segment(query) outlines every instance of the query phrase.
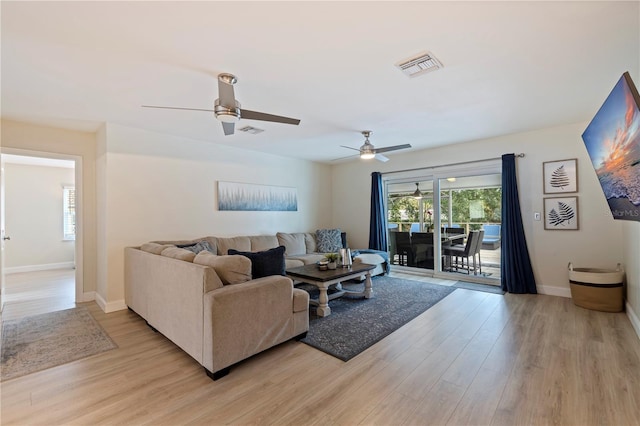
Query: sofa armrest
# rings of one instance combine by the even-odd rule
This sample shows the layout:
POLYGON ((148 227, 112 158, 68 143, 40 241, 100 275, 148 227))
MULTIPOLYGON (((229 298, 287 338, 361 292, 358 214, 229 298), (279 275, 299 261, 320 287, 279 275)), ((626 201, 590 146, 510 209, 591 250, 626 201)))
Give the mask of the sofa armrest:
POLYGON ((204 295, 203 365, 211 372, 216 372, 250 356, 293 337, 293 313, 294 309, 293 286, 291 279, 280 275, 265 277, 234 285, 228 285, 204 295))

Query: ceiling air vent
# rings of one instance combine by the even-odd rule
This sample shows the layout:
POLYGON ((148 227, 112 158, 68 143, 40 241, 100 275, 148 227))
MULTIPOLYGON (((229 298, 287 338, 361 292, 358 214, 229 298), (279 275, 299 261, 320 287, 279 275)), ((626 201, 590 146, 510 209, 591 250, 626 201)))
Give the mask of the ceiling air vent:
POLYGON ((407 60, 403 60, 395 65, 406 75, 410 77, 414 77, 429 72, 434 71, 443 67, 442 63, 430 53, 426 52, 407 60))
POLYGON ((252 134, 256 134, 260 133, 264 131, 263 129, 256 128, 252 126, 244 126, 244 127, 237 129, 240 131, 252 134))

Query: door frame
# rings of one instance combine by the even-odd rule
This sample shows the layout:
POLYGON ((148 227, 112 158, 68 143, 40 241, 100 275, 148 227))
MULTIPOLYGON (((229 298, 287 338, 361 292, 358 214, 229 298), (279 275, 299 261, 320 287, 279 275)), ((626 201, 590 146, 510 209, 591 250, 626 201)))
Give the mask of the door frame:
MULTIPOLYGON (((65 154, 41 151, 2 147, 0 150, 0 156, 3 154, 8 154, 32 157, 67 160, 74 161, 74 183, 76 191, 76 236, 74 244, 75 282, 75 302, 79 303, 84 301, 83 262, 84 233, 83 206, 83 178, 82 157, 77 155, 65 154)), ((4 275, 4 264, 0 264, 1 269, 0 274, 4 275)), ((0 196, 4 197, 4 191, 0 196)), ((0 188, 2 192, 5 188, 0 188)))

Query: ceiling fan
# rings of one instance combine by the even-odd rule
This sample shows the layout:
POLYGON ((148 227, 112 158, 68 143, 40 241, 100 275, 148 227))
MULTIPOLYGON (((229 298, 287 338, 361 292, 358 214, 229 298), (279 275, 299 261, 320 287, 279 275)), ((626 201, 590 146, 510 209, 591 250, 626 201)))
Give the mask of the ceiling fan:
POLYGON ((214 106, 214 110, 208 109, 173 107, 163 106, 141 105, 145 108, 153 108, 183 110, 213 112, 215 116, 222 124, 223 130, 225 135, 230 135, 234 134, 234 124, 241 119, 247 119, 265 121, 296 125, 300 124, 300 120, 292 118, 244 109, 242 109, 240 104, 235 98, 233 85, 238 81, 234 75, 226 73, 222 73, 218 75, 218 86, 219 98, 215 100, 214 106))
POLYGON ((372 132, 368 130, 360 132, 365 136, 365 143, 358 149, 346 146, 341 145, 341 147, 345 148, 359 151, 360 159, 370 159, 374 158, 379 161, 385 162, 390 159, 380 153, 404 149, 411 148, 411 144, 405 144, 386 147, 380 148, 375 148, 368 139, 372 132))

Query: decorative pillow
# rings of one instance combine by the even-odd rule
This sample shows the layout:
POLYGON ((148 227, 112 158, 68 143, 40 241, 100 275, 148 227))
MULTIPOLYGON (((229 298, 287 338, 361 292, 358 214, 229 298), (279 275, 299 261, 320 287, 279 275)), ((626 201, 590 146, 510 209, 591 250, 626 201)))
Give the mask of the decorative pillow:
POLYGON ((203 250, 195 256, 193 263, 211 267, 215 270, 223 285, 239 284, 251 280, 251 262, 247 257, 239 256, 215 255, 205 250, 203 250))
POLYGON ((199 242, 192 244, 177 245, 177 247, 182 248, 183 248, 197 254, 202 251, 205 250, 214 254, 215 254, 215 251, 207 241, 199 241, 199 242))
POLYGON ((317 249, 318 253, 327 253, 338 252, 342 248, 342 244, 341 229, 321 229, 316 231, 317 249))
POLYGON ((284 255, 285 249, 284 245, 279 247, 259 252, 242 252, 232 249, 227 250, 229 255, 240 255, 248 257, 251 261, 251 270, 253 279, 274 275, 285 275, 285 260, 284 255))

